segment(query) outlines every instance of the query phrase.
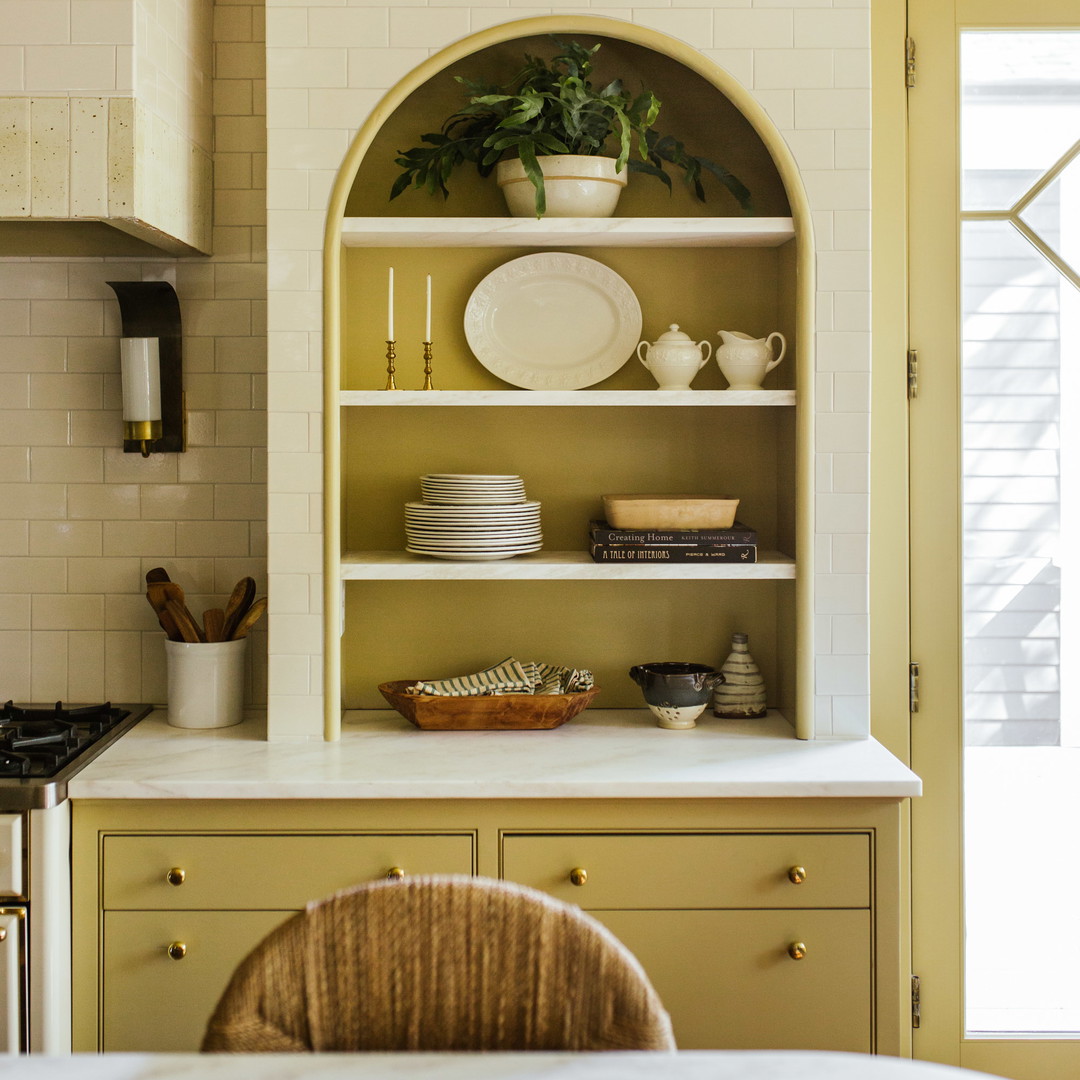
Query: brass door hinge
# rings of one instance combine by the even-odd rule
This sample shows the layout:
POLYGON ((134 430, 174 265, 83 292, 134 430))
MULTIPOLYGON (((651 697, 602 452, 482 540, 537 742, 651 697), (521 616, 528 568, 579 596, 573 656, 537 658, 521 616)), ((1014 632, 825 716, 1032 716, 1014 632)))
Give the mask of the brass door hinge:
POLYGON ((919 712, 919 696, 920 666, 918 662, 909 662, 909 712, 915 713, 919 712))
POLYGON ((909 401, 918 398, 918 351, 910 348, 907 352, 907 394, 909 401))
POLYGON ((909 36, 905 40, 905 86, 909 89, 914 87, 916 82, 916 46, 913 38, 909 36))
POLYGON ((911 979, 911 1011, 912 1029, 920 1029, 921 1021, 920 978, 920 976, 912 974, 911 979))

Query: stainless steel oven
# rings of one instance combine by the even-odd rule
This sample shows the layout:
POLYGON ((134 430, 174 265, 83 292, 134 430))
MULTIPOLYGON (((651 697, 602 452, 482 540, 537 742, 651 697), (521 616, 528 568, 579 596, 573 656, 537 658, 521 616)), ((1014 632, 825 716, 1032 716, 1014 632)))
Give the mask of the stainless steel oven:
POLYGON ((76 773, 151 710, 149 705, 119 705, 65 706, 16 705, 10 701, 0 708, 0 1052, 70 1053, 71 1043, 70 805, 67 800, 67 781, 76 773))

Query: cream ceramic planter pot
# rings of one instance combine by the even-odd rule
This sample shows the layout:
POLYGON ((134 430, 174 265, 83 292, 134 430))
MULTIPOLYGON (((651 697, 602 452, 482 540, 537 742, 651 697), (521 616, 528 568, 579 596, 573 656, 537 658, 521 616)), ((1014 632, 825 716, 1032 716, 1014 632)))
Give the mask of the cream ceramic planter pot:
MULTIPOLYGON (((628 180, 628 169, 616 173, 614 158, 584 155, 550 155, 537 158, 545 180, 546 205, 545 217, 610 217, 614 212, 620 195, 628 180)), ((535 217, 535 189, 527 176, 519 159, 505 159, 496 164, 496 180, 503 192, 511 217, 535 217)))

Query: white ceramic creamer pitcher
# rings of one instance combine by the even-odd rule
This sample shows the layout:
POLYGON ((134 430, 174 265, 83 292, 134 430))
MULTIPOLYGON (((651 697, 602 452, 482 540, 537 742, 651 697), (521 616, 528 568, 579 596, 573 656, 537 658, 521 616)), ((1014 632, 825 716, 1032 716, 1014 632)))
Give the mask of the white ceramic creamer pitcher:
POLYGON ((770 333, 766 338, 754 339, 750 335, 735 331, 719 330, 722 343, 714 352, 721 371, 729 383, 729 390, 754 390, 761 389, 764 377, 782 361, 786 351, 786 340, 780 332, 770 333), (780 353, 773 359, 773 338, 780 342, 780 353))
POLYGON ((711 343, 707 341, 694 343, 690 337, 679 329, 678 324, 670 324, 669 329, 651 344, 646 341, 640 342, 636 350, 639 360, 652 374, 657 381, 659 390, 689 390, 691 381, 709 359, 712 353, 711 343), (644 347, 646 355, 641 355, 644 347))

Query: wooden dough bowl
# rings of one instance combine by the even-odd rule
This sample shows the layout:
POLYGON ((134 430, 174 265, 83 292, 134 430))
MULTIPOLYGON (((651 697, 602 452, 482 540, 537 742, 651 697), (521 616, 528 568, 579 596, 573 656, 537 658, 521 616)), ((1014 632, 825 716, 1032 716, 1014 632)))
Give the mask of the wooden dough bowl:
POLYGON ((451 697, 405 693, 405 688, 421 680, 414 679, 388 682, 379 685, 379 690, 390 705, 416 727, 427 730, 540 730, 557 728, 586 709, 599 691, 595 688, 577 693, 550 695, 513 694, 485 696, 451 697))

